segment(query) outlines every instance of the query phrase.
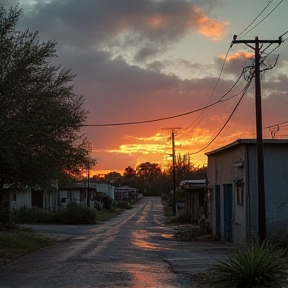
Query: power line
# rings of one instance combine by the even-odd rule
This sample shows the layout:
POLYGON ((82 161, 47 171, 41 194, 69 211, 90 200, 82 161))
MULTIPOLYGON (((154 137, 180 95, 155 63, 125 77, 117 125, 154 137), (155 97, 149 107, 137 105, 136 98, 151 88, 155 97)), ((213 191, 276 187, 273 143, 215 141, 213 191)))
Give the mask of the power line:
MULTIPOLYGON (((230 93, 234 88, 239 87, 241 83, 238 86, 237 84, 241 78, 243 74, 243 69, 240 75, 234 84, 230 87, 228 91, 220 97, 218 101, 222 100, 221 102, 229 100, 234 97, 236 96, 234 95, 230 98, 223 100, 222 99, 230 93)), ((185 134, 191 130, 192 129, 190 129, 193 124, 195 124, 200 117, 201 115, 197 117, 195 121, 192 122, 194 123, 191 123, 187 128, 183 129, 187 131, 181 134, 185 134)), ((203 109, 210 108, 207 105, 209 104, 209 101, 203 109)), ((235 95, 237 96, 240 94, 235 95)), ((201 114, 203 114, 202 112, 201 114)))
POLYGON ((193 110, 183 113, 171 116, 160 118, 148 120, 139 121, 131 122, 110 123, 98 124, 82 124, 81 127, 102 127, 117 126, 134 125, 141 124, 145 124, 149 123, 162 121, 166 120, 171 119, 182 117, 190 114, 195 113, 202 110, 213 106, 222 102, 228 101, 229 100, 239 95, 245 88, 238 93, 234 95, 227 99, 222 99, 222 97, 218 100, 216 102, 212 103, 207 106, 203 107, 193 110))
POLYGON ((254 26, 250 29, 247 31, 246 32, 243 36, 244 36, 254 29, 261 23, 270 15, 271 15, 271 13, 284 1, 282 0, 267 14, 267 15, 254 26))
POLYGON ((210 146, 216 139, 224 129, 232 117, 239 105, 244 96, 248 89, 251 83, 252 77, 246 86, 244 91, 236 105, 228 118, 222 127, 209 143, 206 146, 199 150, 195 152, 194 152, 189 153, 194 155, 197 154, 201 152, 210 146))
POLYGON ((242 32, 238 34, 238 38, 239 37, 253 24, 261 15, 268 7, 274 0, 271 0, 264 8, 256 17, 242 32))
POLYGON ((267 129, 271 128, 275 126, 280 126, 280 125, 288 123, 288 120, 286 121, 272 125, 264 127, 263 129, 267 129))

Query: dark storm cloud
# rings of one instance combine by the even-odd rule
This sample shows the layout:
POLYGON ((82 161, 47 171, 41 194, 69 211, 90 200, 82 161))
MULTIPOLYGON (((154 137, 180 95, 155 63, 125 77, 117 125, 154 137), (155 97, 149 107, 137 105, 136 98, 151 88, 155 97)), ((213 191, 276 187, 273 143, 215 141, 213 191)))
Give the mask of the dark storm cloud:
MULTIPOLYGON (((166 49, 167 43, 172 43, 180 39, 190 31, 197 31, 200 25, 199 20, 203 15, 195 8, 194 4, 183 0, 168 0, 164 1, 142 0, 123 0, 119 1, 107 0, 99 0, 95 1, 87 0, 82 0, 80 5, 78 0, 68 0, 64 1, 54 0, 49 3, 41 2, 34 5, 33 9, 26 13, 26 17, 22 23, 29 27, 35 27, 43 34, 50 39, 58 38, 63 43, 78 47, 97 46, 116 43, 124 46, 129 45, 132 36, 134 46, 136 43, 140 46, 146 43, 154 43, 166 49)), ((159 52, 159 46, 157 49, 149 47, 140 51, 137 57, 141 58, 149 53, 159 52)))

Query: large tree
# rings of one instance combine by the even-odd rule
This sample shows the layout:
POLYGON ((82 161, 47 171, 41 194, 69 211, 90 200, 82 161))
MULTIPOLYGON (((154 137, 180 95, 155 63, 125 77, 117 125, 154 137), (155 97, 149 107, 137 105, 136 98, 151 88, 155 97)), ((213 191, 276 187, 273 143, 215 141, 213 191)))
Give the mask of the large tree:
POLYGON ((86 118, 87 112, 83 107, 83 97, 74 93, 73 80, 75 76, 69 70, 65 70, 60 66, 56 66, 53 62, 56 56, 56 45, 54 41, 40 42, 37 32, 32 33, 28 30, 24 31, 17 31, 15 27, 22 12, 17 6, 7 9, 0 7, 0 188, 5 183, 45 187, 54 179, 59 179, 60 175, 67 174, 72 175, 77 172, 79 168, 86 165, 85 136, 80 134, 80 129, 86 118))

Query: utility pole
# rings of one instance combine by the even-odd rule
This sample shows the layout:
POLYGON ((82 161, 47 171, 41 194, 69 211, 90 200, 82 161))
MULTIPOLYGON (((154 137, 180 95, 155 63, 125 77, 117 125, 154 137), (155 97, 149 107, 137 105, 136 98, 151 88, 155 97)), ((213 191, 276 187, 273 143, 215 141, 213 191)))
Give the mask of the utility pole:
POLYGON ((241 43, 245 44, 251 48, 255 51, 255 97, 256 119, 257 143, 257 167, 258 199, 258 232, 260 244, 264 242, 266 235, 266 215, 265 202, 264 169, 264 157, 263 148, 262 125, 262 120, 261 97, 260 62, 261 57, 260 48, 260 44, 269 44, 267 48, 274 43, 281 45, 282 41, 281 37, 277 40, 259 40, 257 36, 254 40, 236 40, 237 36, 235 35, 231 45, 241 43), (252 46, 248 44, 255 44, 255 47, 252 46))
POLYGON ((91 162, 90 158, 90 154, 92 150, 92 145, 89 141, 87 144, 87 188, 86 199, 86 203, 87 207, 90 207, 90 190, 89 192, 90 188, 90 166, 91 162))
POLYGON ((176 181, 175 158, 175 139, 174 141, 175 131, 177 129, 181 129, 181 127, 175 127, 173 128, 161 128, 163 129, 167 129, 171 130, 171 134, 172 150, 172 165, 173 185, 173 207, 172 205, 173 212, 173 216, 177 215, 176 214, 176 181))

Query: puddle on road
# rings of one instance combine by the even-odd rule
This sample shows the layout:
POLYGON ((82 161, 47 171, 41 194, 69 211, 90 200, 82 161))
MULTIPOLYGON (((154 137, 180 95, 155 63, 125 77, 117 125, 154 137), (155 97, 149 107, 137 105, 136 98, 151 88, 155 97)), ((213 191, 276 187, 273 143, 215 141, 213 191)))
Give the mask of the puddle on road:
POLYGON ((126 269, 131 274, 132 278, 131 285, 129 285, 129 288, 139 288, 143 287, 148 288, 146 287, 161 288, 171 288, 180 287, 173 284, 173 282, 175 275, 167 273, 165 268, 158 265, 152 265, 134 264, 130 263, 125 265, 126 269))
MULTIPOLYGON (((139 231, 134 231, 132 234, 132 243, 137 247, 142 249, 151 250, 158 250, 158 251, 162 250, 166 250, 169 248, 166 248, 157 243, 151 242, 151 238, 154 236, 148 233, 144 230, 137 230, 139 231)), ((166 234, 161 234, 164 235, 166 234)))

